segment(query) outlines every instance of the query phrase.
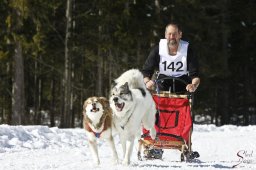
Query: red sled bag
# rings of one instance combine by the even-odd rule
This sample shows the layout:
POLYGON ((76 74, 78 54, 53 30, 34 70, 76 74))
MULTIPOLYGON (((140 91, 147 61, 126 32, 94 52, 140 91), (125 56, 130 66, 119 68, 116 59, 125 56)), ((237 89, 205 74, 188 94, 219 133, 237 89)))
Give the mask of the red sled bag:
MULTIPOLYGON (((157 111, 158 113, 156 119, 155 129, 156 129, 158 136, 159 140, 171 140, 175 139, 173 136, 180 138, 181 136, 188 144, 189 137, 189 133, 192 127, 191 110, 190 111, 189 99, 180 98, 176 98, 160 97, 156 95, 152 95, 155 102, 157 111)), ((147 130, 143 129, 144 134, 148 132, 147 130)))

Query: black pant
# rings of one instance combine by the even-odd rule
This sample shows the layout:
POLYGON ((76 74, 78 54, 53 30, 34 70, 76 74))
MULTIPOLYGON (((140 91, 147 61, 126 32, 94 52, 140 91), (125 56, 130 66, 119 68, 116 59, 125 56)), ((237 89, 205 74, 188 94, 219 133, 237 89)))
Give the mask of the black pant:
POLYGON ((156 85, 158 89, 158 90, 163 91, 169 91, 175 93, 182 93, 186 92, 186 85, 190 83, 191 83, 191 79, 188 75, 184 75, 180 77, 174 78, 176 77, 171 77, 161 74, 160 74, 157 79, 157 83, 156 85))

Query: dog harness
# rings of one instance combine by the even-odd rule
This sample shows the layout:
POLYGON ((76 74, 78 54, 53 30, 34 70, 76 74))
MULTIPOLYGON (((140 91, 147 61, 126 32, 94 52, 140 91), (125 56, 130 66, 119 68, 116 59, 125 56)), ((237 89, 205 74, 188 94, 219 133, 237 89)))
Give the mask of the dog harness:
POLYGON ((103 134, 101 133, 107 129, 107 128, 103 122, 103 129, 100 133, 99 131, 98 133, 93 131, 89 125, 89 123, 86 123, 85 126, 86 130, 90 132, 94 133, 94 134, 96 138, 100 138, 100 135, 103 134))
POLYGON ((124 125, 120 125, 120 126, 124 131, 124 128, 129 121, 132 115, 132 113, 131 113, 126 122, 124 125))
MULTIPOLYGON (((131 112, 130 113, 129 117, 128 117, 126 122, 122 125, 119 126, 122 128, 123 131, 125 127, 126 126, 130 119, 133 114, 134 111, 136 107, 136 104, 135 106, 131 112)), ((122 118, 124 118, 123 116, 122 118)))

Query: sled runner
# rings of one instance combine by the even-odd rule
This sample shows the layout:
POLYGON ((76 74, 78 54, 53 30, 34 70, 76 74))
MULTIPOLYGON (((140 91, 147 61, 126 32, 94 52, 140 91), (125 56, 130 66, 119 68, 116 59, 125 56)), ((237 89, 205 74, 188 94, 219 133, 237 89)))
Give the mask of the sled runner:
MULTIPOLYGON (((161 91, 156 90, 156 92, 152 94, 155 102, 157 111, 156 117, 155 128, 157 133, 155 141, 150 137, 149 133, 146 129, 142 129, 143 133, 139 142, 138 159, 142 161, 141 152, 142 148, 144 149, 143 154, 145 159, 162 159, 163 149, 177 149, 181 152, 180 161, 188 161, 195 158, 199 157, 198 152, 193 152, 191 147, 191 143, 192 125, 193 127, 192 118, 192 94, 188 93, 180 94, 167 91, 161 91)), ((171 77, 167 79, 172 79, 180 81, 184 83, 183 80, 177 78, 171 77)), ((162 81, 163 79, 157 80, 162 81)))

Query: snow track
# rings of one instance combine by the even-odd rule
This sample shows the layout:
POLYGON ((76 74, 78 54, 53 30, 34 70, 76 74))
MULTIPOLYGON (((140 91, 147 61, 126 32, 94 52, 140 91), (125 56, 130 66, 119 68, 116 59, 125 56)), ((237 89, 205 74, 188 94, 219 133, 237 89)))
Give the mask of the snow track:
MULTIPOLYGON (((192 148, 200 153, 200 158, 191 162, 180 162, 180 152, 176 150, 164 150, 163 160, 151 160, 137 161, 136 147, 134 148, 131 165, 127 167, 120 164, 116 165, 111 165, 111 159, 110 150, 107 144, 103 141, 98 141, 99 149, 99 155, 101 162, 100 166, 95 167, 91 164, 92 160, 90 152, 88 148, 85 134, 83 129, 68 129, 50 128, 43 126, 16 126, 0 125, 0 170, 84 170, 94 169, 101 170, 116 170, 123 169, 132 170, 141 169, 145 170, 172 169, 215 169, 231 169, 233 165, 237 165, 237 169, 256 169, 256 147, 255 143, 256 139, 256 126, 239 127, 235 126, 227 126, 217 127, 213 125, 195 125, 192 137, 192 148)), ((121 146, 116 135, 115 140, 119 157, 120 159, 122 155, 121 146)))

